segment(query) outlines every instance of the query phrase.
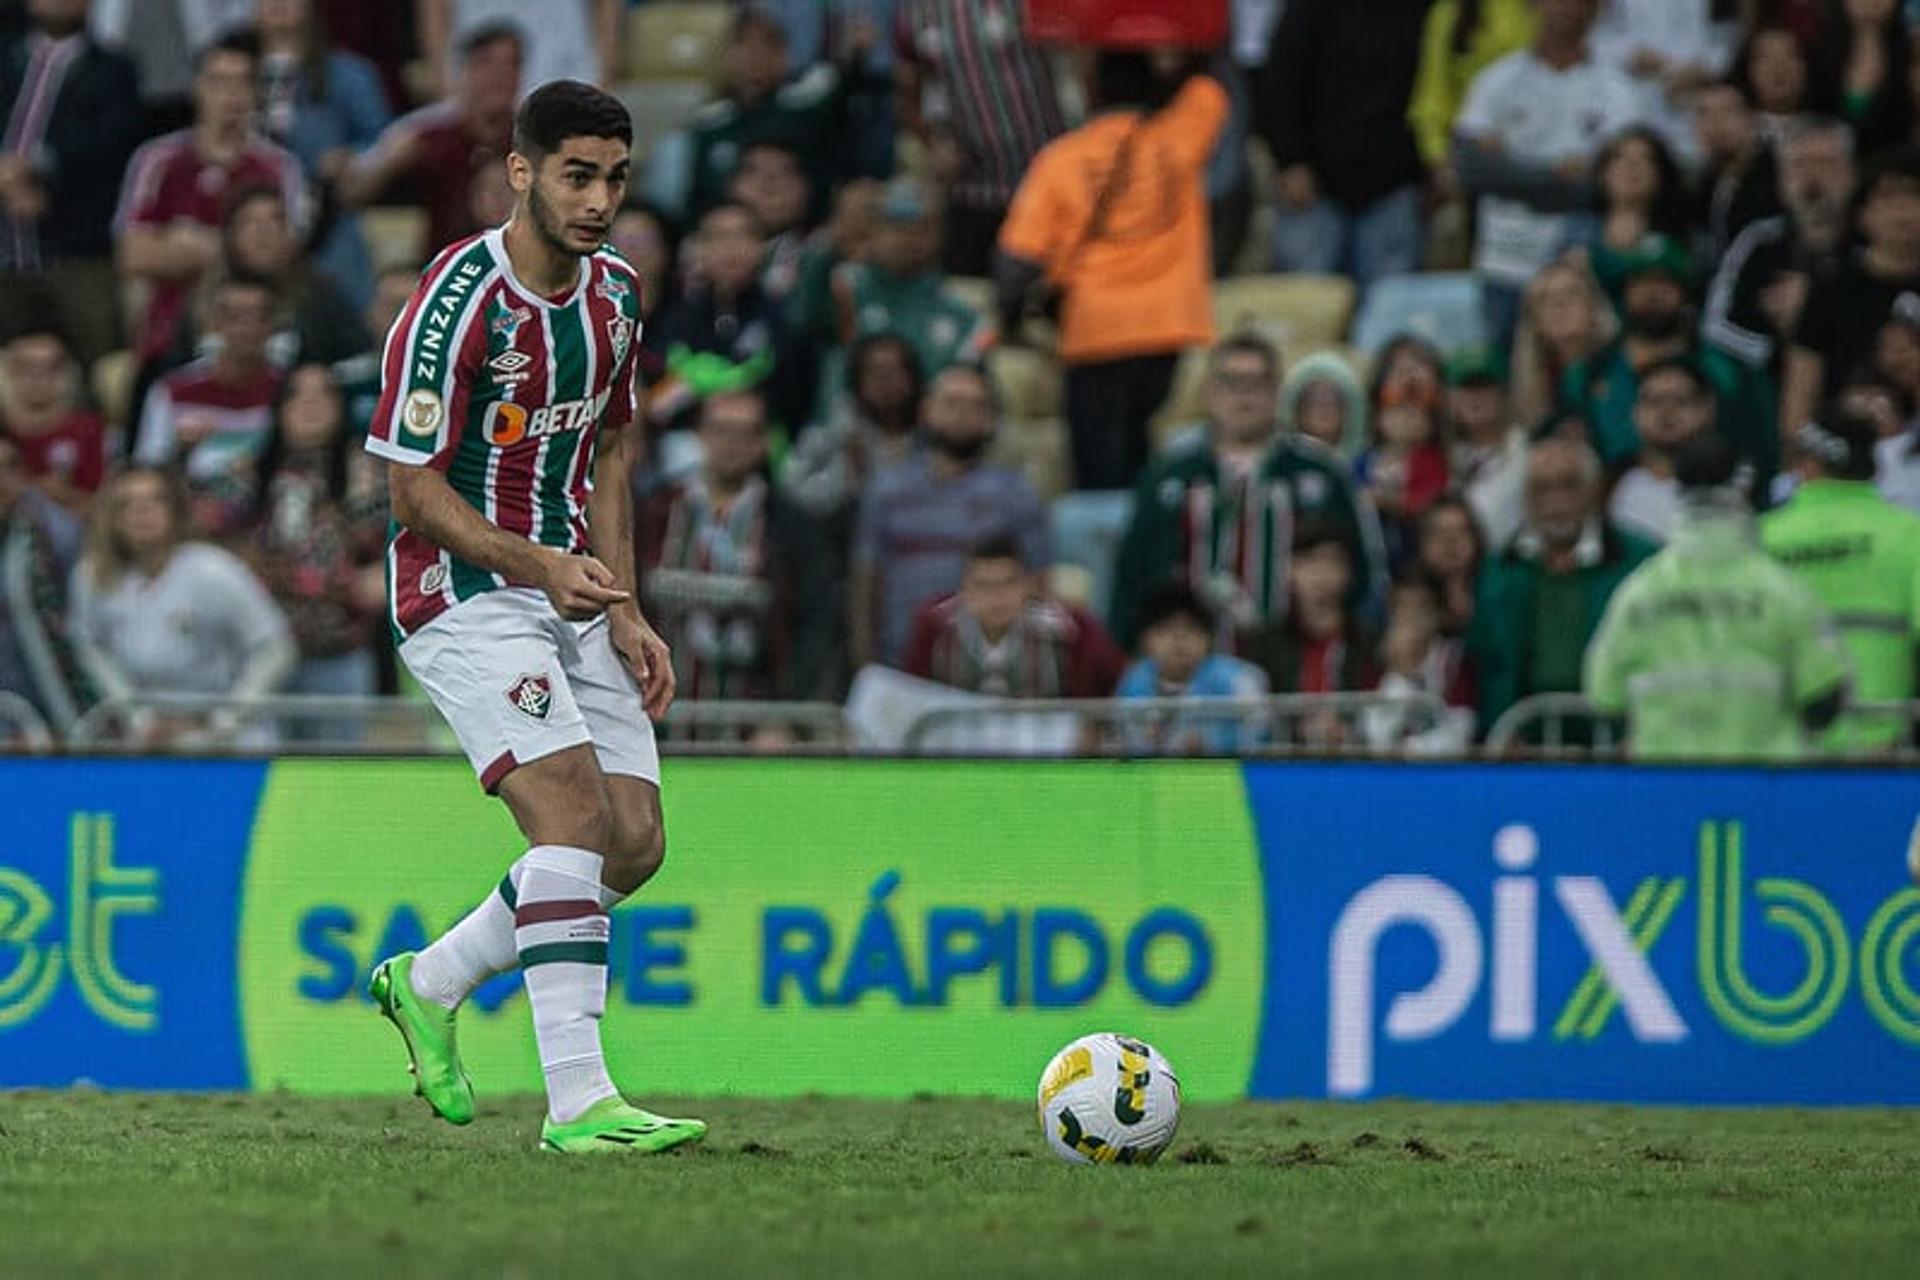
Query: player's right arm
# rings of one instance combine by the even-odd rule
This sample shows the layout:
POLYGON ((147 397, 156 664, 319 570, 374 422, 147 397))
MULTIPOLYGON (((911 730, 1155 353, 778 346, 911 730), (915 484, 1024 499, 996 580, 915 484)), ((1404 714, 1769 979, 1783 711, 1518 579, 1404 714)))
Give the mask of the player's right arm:
POLYGON ((484 248, 469 240, 446 251, 430 267, 388 335, 383 360, 381 398, 368 431, 366 450, 387 461, 390 508, 396 522, 465 563, 543 590, 561 616, 583 620, 629 598, 600 560, 540 545, 496 526, 453 488, 445 475, 459 448, 470 406, 471 389, 487 346, 483 326, 478 323, 482 282, 491 265, 484 248))

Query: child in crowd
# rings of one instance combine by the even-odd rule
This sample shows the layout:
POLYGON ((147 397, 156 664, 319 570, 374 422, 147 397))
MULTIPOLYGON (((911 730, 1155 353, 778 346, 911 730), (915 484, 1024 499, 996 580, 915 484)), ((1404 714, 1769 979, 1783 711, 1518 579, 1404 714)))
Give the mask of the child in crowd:
POLYGON ((1381 520, 1390 565, 1399 566, 1412 551, 1412 526, 1422 512, 1448 489, 1449 465, 1441 440, 1441 379, 1430 351, 1404 345, 1397 352, 1390 348, 1374 393, 1371 447, 1355 463, 1356 480, 1372 499, 1381 520))
POLYGON ((1314 441, 1337 455, 1345 465, 1352 466, 1366 448, 1366 401, 1359 381, 1344 358, 1330 352, 1319 352, 1301 359, 1288 373, 1281 390, 1280 419, 1283 428, 1314 441))
MULTIPOLYGON (((1285 623, 1249 633, 1241 647, 1242 654, 1265 671, 1274 693, 1333 693, 1371 689, 1378 681, 1375 639, 1352 605, 1351 590, 1355 568, 1353 550, 1336 527, 1309 520, 1296 530, 1289 567, 1290 605, 1285 623)), ((1337 715, 1304 723, 1301 736, 1311 745, 1335 746, 1346 737, 1337 715)))
MULTIPOLYGON (((1185 583, 1167 583, 1150 594, 1142 604, 1140 620, 1140 658, 1127 669, 1115 693, 1121 699, 1176 698, 1187 700, 1262 697, 1269 691, 1267 674, 1249 663, 1214 651, 1215 614, 1201 596, 1185 583)), ((1250 748, 1258 740, 1258 727, 1246 717, 1232 717, 1196 709, 1194 713, 1147 717, 1126 716, 1119 725, 1130 753, 1235 755, 1250 748)))

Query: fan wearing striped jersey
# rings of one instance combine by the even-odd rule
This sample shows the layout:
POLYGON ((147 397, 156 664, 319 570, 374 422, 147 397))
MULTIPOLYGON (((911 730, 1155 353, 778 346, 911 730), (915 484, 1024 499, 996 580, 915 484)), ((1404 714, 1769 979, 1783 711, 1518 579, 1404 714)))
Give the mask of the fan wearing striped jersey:
POLYGON ((517 114, 508 174, 517 202, 507 224, 447 247, 432 262, 386 339, 381 396, 366 448, 387 462, 393 521, 387 554, 390 619, 401 659, 452 727, 485 789, 504 800, 530 846, 479 906, 423 951, 390 957, 374 969, 370 994, 403 1036, 417 1088, 440 1117, 460 1125, 473 1119, 473 1091, 457 1051, 456 1014, 463 1000, 486 978, 519 967, 528 993, 548 1097, 541 1147, 563 1153, 659 1151, 701 1137, 703 1123, 658 1116, 627 1103, 609 1079, 599 1039, 607 979, 608 910, 651 878, 664 856, 658 757, 651 721, 664 715, 675 693, 670 654, 637 606, 630 497, 641 281, 605 241, 629 179, 632 127, 618 100, 577 81, 554 81, 528 96, 517 114))

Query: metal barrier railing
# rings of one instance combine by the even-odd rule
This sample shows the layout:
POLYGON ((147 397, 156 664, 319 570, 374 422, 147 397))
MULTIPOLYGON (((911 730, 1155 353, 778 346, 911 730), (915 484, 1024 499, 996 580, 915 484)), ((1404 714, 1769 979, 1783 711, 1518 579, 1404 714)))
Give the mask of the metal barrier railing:
POLYGON ((36 708, 22 696, 10 691, 0 690, 0 745, 7 745, 33 752, 51 751, 55 745, 55 739, 46 721, 36 708))
MULTIPOLYGON (((335 754, 346 752, 458 754, 458 746, 436 710, 424 700, 394 697, 279 695, 241 701, 212 696, 156 695, 110 700, 97 705, 78 719, 66 742, 71 750, 165 752, 272 751, 278 754, 335 754)), ((661 740, 680 754, 773 750, 811 753, 844 751, 850 738, 840 706, 822 703, 679 702, 660 728, 661 740)), ((0 701, 0 729, 4 729, 6 704, 0 701)))
MULTIPOLYGON (((1626 758, 1628 744, 1624 724, 1617 718, 1601 714, 1584 696, 1571 693, 1535 694, 1516 703, 1500 716, 1486 736, 1485 752, 1495 758, 1521 752, 1540 757, 1574 760, 1616 760, 1626 758)), ((1909 729, 1897 744, 1860 754, 1870 759, 1920 762, 1920 749, 1915 749, 1913 729, 1920 724, 1920 701, 1858 703, 1845 708, 1841 717, 1850 720, 1899 720, 1909 729)))
MULTIPOLYGON (((1446 729, 1455 714, 1432 694, 1333 693, 1242 698, 1192 698, 1007 700, 931 708, 914 719, 905 736, 906 755, 1052 755, 1103 756, 1346 754, 1397 756, 1420 753, 1422 739, 1446 729)), ((1458 749, 1466 748, 1471 730, 1458 735, 1458 749)))

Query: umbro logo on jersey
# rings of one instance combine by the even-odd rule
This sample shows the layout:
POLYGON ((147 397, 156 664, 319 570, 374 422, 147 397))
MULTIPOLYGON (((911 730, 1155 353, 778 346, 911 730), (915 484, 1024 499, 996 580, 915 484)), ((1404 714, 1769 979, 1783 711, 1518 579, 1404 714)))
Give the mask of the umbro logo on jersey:
POLYGON ((516 385, 527 380, 530 375, 527 371, 535 359, 525 352, 510 348, 493 357, 486 364, 498 384, 506 386, 516 385))
POLYGON ((507 699, 516 709, 534 719, 544 720, 549 713, 552 694, 551 683, 548 677, 522 674, 506 692, 507 699))
POLYGON ((532 409, 509 402, 500 402, 489 406, 482 436, 491 445, 506 447, 519 443, 586 429, 594 420, 597 402, 590 400, 576 400, 532 409))

